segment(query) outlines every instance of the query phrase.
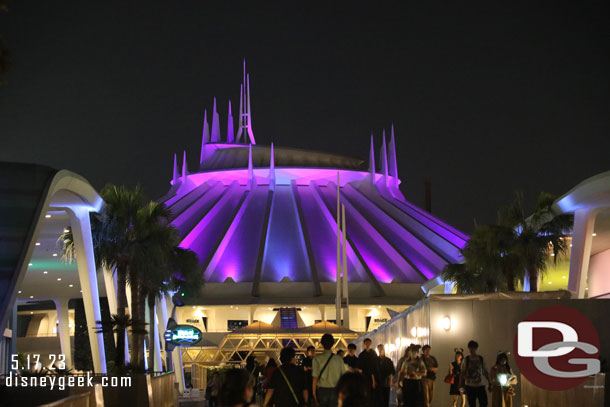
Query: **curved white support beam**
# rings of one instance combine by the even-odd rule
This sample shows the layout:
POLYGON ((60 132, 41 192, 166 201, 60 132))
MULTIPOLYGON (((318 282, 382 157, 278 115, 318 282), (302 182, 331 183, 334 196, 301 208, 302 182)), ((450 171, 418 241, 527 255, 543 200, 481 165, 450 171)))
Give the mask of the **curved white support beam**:
POLYGON ((85 209, 77 207, 67 209, 70 219, 73 234, 78 273, 81 287, 90 342, 93 364, 95 373, 107 373, 103 334, 96 332, 97 321, 101 321, 101 315, 95 263, 90 224, 89 211, 85 209))
POLYGON ((60 342, 61 352, 65 357, 65 365, 66 369, 72 369, 73 367, 70 333, 69 322, 69 310, 68 306, 69 298, 55 298, 53 301, 56 307, 58 324, 58 331, 60 342))

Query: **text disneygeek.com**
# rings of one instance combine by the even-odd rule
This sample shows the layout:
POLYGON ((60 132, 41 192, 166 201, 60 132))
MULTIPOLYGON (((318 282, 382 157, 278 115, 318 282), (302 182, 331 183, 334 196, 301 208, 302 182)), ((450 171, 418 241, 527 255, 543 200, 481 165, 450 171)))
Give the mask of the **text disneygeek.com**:
MULTIPOLYGON (((63 390, 67 387, 94 387, 93 380, 94 376, 91 376, 89 372, 82 376, 19 376, 15 375, 11 372, 5 379, 5 383, 6 387, 49 387, 51 391, 55 388, 63 390)), ((111 376, 102 376, 100 383, 102 387, 131 387, 131 377, 127 376, 123 377, 111 376)))

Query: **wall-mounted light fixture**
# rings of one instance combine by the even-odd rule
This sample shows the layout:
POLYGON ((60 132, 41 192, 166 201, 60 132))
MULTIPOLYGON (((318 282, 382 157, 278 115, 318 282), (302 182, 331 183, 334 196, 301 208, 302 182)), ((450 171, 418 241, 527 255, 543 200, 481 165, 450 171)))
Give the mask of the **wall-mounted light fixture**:
POLYGON ((443 330, 448 331, 451 329, 451 325, 452 323, 451 318, 447 315, 441 319, 441 326, 443 330))

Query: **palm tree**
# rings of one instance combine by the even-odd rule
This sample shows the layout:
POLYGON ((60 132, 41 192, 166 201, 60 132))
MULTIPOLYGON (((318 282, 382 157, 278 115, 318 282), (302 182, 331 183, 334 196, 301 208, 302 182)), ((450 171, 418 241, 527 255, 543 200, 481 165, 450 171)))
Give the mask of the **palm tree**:
MULTIPOLYGON (((101 196, 105 203, 100 212, 92 214, 92 233, 96 262, 98 266, 102 266, 115 272, 117 276, 117 319, 122 322, 126 317, 126 283, 134 249, 135 237, 134 224, 135 226, 137 214, 144 204, 145 199, 140 186, 130 189, 124 186, 119 186, 108 184, 101 192, 101 196)), ((118 368, 123 368, 125 360, 125 324, 119 324, 117 335, 117 351, 115 357, 115 363, 118 368)))
POLYGON ((511 248, 514 237, 514 231, 509 228, 497 225, 481 225, 476 227, 472 235, 466 245, 461 251, 463 262, 455 264, 450 264, 445 267, 442 273, 442 278, 446 281, 455 281, 458 293, 470 293, 493 292, 500 290, 514 291, 516 284, 522 275, 518 257, 511 252, 511 248))
MULTIPOLYGON (((176 245, 170 251, 165 263, 161 264, 150 273, 145 281, 145 292, 142 293, 142 298, 146 298, 148 303, 150 322, 155 317, 155 304, 157 299, 163 298, 166 293, 180 291, 185 292, 191 296, 197 296, 203 282, 203 275, 199 267, 199 262, 195 253, 190 250, 181 248, 176 245)), ((158 344, 154 341, 154 332, 151 328, 149 335, 149 369, 153 369, 154 363, 153 363, 155 348, 158 344)), ((174 228, 168 227, 173 232, 176 237, 178 235, 174 228)), ((153 326, 152 321, 148 325, 153 326)))
POLYGON ((544 192, 539 194, 534 211, 530 216, 526 216, 523 203, 523 193, 517 192, 514 201, 501 210, 499 216, 499 224, 511 228, 515 231, 515 240, 513 244, 512 252, 521 259, 523 267, 527 273, 529 280, 530 291, 534 292, 538 291, 538 281, 540 277, 546 270, 552 256, 555 263, 559 255, 567 252, 568 246, 566 239, 573 225, 573 216, 569 214, 562 214, 558 215, 552 210, 556 197, 551 194, 544 192))
POLYGON ((145 306, 149 288, 152 283, 158 284, 162 281, 167 281, 171 276, 171 272, 164 265, 168 263, 169 255, 179 242, 174 228, 168 225, 169 211, 164 204, 151 201, 139 209, 135 218, 134 227, 134 244, 131 253, 131 262, 129 270, 129 281, 131 286, 132 306, 132 313, 134 317, 132 332, 133 338, 133 359, 135 364, 144 365, 144 337, 146 332, 145 327, 145 306))

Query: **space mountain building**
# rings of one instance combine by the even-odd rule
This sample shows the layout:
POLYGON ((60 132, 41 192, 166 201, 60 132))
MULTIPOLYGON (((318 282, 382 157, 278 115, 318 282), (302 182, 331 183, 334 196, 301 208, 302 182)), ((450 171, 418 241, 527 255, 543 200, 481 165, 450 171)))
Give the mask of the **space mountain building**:
POLYGON ((343 306, 349 297, 352 329, 368 328, 371 309, 401 309, 416 302, 429 290, 442 284, 438 276, 446 264, 461 260, 459 250, 466 244, 467 236, 407 201, 401 192, 393 126, 387 139, 384 132, 376 152, 372 135, 368 165, 361 159, 322 152, 270 145, 264 146, 256 143, 253 129, 249 78, 244 65, 244 74, 240 92, 239 110, 235 119, 229 101, 227 117, 222 125, 215 98, 211 114, 204 112, 201 149, 196 161, 185 154, 175 156, 170 191, 161 199, 172 212, 171 223, 180 233, 182 247, 193 250, 198 256, 204 275, 205 283, 198 302, 200 315, 211 314, 214 308, 228 315, 218 322, 217 329, 226 329, 225 320, 266 321, 261 310, 266 310, 269 324, 278 316, 270 311, 293 306, 300 311, 299 325, 335 319, 335 306, 342 298, 343 306), (340 204, 344 207, 344 229, 337 227, 337 190, 340 204), (337 285, 338 264, 347 281, 337 285), (304 309, 315 309, 314 315, 306 316, 304 309))

